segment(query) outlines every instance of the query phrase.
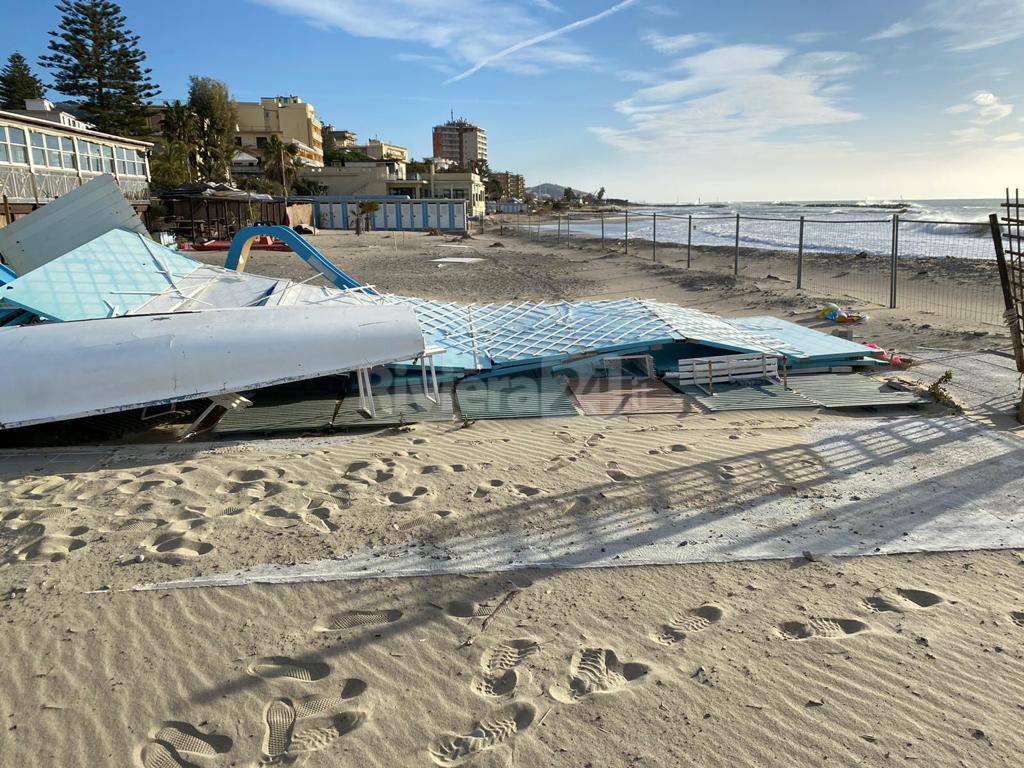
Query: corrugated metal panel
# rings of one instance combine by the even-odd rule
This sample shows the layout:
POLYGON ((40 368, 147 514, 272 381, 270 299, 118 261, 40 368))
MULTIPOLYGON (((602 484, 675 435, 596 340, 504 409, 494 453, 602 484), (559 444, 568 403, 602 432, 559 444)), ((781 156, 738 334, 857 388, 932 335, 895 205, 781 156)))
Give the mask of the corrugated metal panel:
POLYGON ((406 422, 426 422, 449 421, 453 420, 453 401, 450 386, 439 385, 439 404, 432 403, 424 394, 421 386, 415 385, 407 388, 395 388, 385 391, 374 391, 374 400, 376 415, 375 419, 367 419, 359 412, 360 402, 358 394, 352 393, 348 394, 338 408, 331 424, 336 428, 343 427, 376 426, 406 422))
POLYGON ((325 430, 330 428, 339 399, 334 396, 288 402, 272 401, 262 403, 257 400, 252 407, 228 411, 216 426, 212 433, 220 436, 247 433, 271 433, 287 431, 302 431, 325 430))
POLYGON ((928 398, 922 397, 914 393, 901 391, 890 388, 883 382, 861 374, 812 375, 791 376, 788 381, 790 387, 808 399, 828 408, 838 408, 909 405, 929 402, 928 398))
POLYGON ((789 408, 814 408, 818 405, 795 392, 789 391, 781 384, 742 385, 738 384, 714 385, 714 395, 708 395, 697 386, 678 386, 679 391, 692 398, 711 412, 789 408))
POLYGON ((586 415, 605 416, 650 413, 682 413, 696 410, 691 403, 657 379, 589 378, 584 380, 569 383, 569 388, 578 406, 586 415))
POLYGON ((145 227, 118 187, 111 174, 103 174, 0 230, 0 252, 18 275, 24 275, 113 229, 129 230, 148 236, 145 227))
POLYGON ((456 399, 460 415, 467 419, 509 418, 523 418, 549 416, 574 416, 578 413, 562 382, 550 376, 535 376, 523 375, 504 377, 474 377, 462 380, 456 387, 456 399))

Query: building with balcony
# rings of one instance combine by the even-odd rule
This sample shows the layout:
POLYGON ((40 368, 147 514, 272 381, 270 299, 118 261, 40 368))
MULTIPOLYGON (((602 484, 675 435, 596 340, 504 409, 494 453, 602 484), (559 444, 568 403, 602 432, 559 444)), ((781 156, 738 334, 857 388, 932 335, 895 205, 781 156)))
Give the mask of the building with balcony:
POLYGON ((234 142, 245 151, 258 156, 271 136, 277 136, 284 144, 293 143, 299 147, 298 158, 304 165, 311 167, 324 167, 322 134, 323 128, 312 105, 295 96, 262 98, 259 102, 237 102, 237 127, 234 142))
POLYGON ((525 197, 526 189, 525 179, 523 175, 505 171, 506 172, 491 173, 490 178, 496 180, 501 188, 501 195, 503 199, 512 199, 521 200, 525 197))
POLYGON ((476 168, 478 163, 487 161, 488 156, 486 131, 460 117, 434 127, 432 136, 433 156, 452 161, 464 168, 476 168))
POLYGON ((101 133, 72 115, 56 110, 46 100, 32 100, 25 110, 0 110, 0 223, 4 223, 68 192, 96 176, 106 173, 113 174, 122 192, 140 212, 148 207, 150 179, 148 153, 152 145, 148 142, 101 133))
POLYGON ((430 185, 428 180, 417 178, 407 178, 406 164, 399 160, 388 159, 365 161, 348 161, 342 166, 330 166, 322 168, 306 168, 302 173, 303 178, 314 181, 326 188, 325 194, 333 196, 358 196, 377 197, 389 195, 405 195, 416 200, 426 196, 430 185))
POLYGON ((399 160, 406 164, 409 160, 409 153, 407 148, 385 142, 378 139, 373 139, 365 144, 353 144, 351 148, 372 158, 378 160, 392 159, 399 160))

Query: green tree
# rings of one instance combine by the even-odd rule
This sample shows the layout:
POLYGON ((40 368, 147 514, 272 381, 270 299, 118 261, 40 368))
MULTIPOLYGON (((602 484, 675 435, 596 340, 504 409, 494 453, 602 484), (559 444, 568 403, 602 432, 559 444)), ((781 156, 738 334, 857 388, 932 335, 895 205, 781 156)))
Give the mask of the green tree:
POLYGON ((193 147, 178 141, 166 141, 152 157, 150 161, 151 183, 154 190, 161 192, 174 189, 193 179, 193 147))
POLYGON ((598 191, 596 197, 597 201, 602 202, 605 196, 605 187, 602 186, 598 191))
POLYGON ((117 4, 106 0, 62 0, 56 6, 62 17, 58 29, 50 32, 49 54, 40 57, 40 64, 54 72, 54 90, 80 101, 80 107, 90 121, 101 131, 125 136, 144 135, 147 131, 148 104, 159 94, 159 88, 151 82, 151 69, 145 67, 145 54, 138 46, 140 38, 125 27, 126 18, 117 4))
POLYGON ((266 177, 281 184, 285 187, 290 187, 297 176, 297 164, 298 146, 293 143, 284 144, 277 135, 272 135, 268 139, 262 150, 261 166, 266 177))
POLYGON ((22 54, 16 52, 11 54, 5 67, 0 72, 0 108, 24 109, 26 100, 43 98, 45 91, 45 85, 39 77, 33 74, 26 60, 22 54))
POLYGON ((574 201, 575 197, 575 193, 571 187, 565 187, 563 194, 563 199, 568 202, 574 201))
POLYGON ((226 181, 230 179, 231 162, 236 150, 234 135, 237 124, 237 109, 225 83, 209 77, 191 76, 190 80, 188 107, 196 114, 198 130, 197 151, 200 177, 210 181, 226 181))

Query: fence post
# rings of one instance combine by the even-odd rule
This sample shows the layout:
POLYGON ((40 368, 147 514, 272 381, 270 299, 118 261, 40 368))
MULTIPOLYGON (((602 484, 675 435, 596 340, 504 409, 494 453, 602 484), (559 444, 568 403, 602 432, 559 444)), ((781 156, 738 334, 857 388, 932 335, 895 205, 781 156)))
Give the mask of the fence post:
POLYGON ((692 214, 688 214, 688 226, 687 249, 687 268, 691 268, 691 255, 692 233, 692 214))
POLYGON ((652 261, 656 262, 657 228, 657 214, 655 211, 653 214, 652 246, 652 261))
POLYGON ((740 230, 740 213, 736 214, 735 238, 734 261, 734 276, 738 276, 739 254, 740 230))
POLYGON ((604 214, 602 211, 601 216, 601 245, 603 251, 605 248, 605 221, 604 214))
POLYGON ((567 213, 566 218, 566 242, 567 246, 569 245, 571 236, 570 227, 571 217, 571 213, 567 213))
POLYGON ((899 214, 893 214, 893 220, 891 265, 890 288, 890 308, 896 308, 897 304, 897 276, 898 256, 899 214))
POLYGON ((556 239, 556 243, 560 243, 561 235, 561 217, 560 213, 557 217, 557 226, 556 239))
POLYGON ((796 289, 802 289, 803 265, 804 233, 805 225, 805 217, 801 214, 799 226, 799 237, 796 282, 796 289))
POLYGON ((624 238, 625 252, 628 255, 628 232, 629 216, 629 212, 628 207, 625 212, 624 238))

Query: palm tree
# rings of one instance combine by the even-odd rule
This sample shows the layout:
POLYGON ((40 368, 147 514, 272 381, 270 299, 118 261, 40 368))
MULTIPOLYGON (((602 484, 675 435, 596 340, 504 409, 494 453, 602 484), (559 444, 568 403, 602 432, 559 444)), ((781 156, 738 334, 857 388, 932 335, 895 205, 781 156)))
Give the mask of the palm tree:
POLYGON ((297 169, 301 167, 298 157, 298 146, 294 143, 284 144, 277 135, 272 135, 267 140, 262 150, 261 164, 266 177, 282 184, 285 189, 289 188, 298 174, 297 169))

